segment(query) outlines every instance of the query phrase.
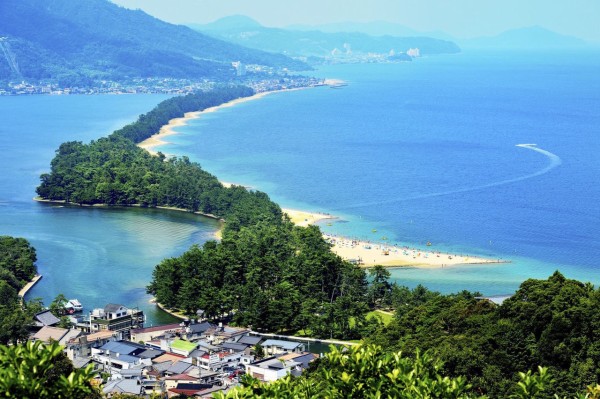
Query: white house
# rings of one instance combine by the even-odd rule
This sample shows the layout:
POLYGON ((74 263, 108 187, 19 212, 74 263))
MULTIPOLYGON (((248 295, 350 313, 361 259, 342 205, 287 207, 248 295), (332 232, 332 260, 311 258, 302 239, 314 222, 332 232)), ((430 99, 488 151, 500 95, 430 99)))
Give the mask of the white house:
POLYGON ((284 353, 297 353, 305 351, 305 346, 303 343, 283 340, 268 339, 261 344, 266 354, 272 355, 284 353))
POLYGON ((268 382, 274 381, 284 377, 294 371, 301 372, 300 366, 301 364, 293 360, 285 360, 275 357, 271 357, 266 359, 246 365, 246 373, 251 376, 261 381, 268 382))

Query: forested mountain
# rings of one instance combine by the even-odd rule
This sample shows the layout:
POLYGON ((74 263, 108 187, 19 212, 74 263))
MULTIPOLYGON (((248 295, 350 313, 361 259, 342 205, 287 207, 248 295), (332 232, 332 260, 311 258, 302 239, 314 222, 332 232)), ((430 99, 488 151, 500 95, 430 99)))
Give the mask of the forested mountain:
POLYGON ((560 398, 571 397, 573 392, 583 391, 587 385, 600 382, 600 316, 597 310, 600 306, 600 291, 591 284, 565 278, 562 274, 556 272, 546 280, 529 279, 523 282, 516 293, 499 306, 465 291, 457 294, 443 295, 425 290, 397 292, 395 300, 396 318, 389 324, 367 339, 372 343, 376 343, 391 351, 402 350, 403 354, 410 356, 416 354, 418 350, 425 351, 444 362, 444 374, 452 376, 465 376, 472 383, 474 392, 485 393, 493 398, 509 398, 520 371, 535 370, 539 366, 547 367, 554 380, 549 384, 549 394, 537 397, 551 398, 555 392, 560 398))
POLYGON ((426 37, 373 36, 357 32, 332 32, 326 33, 318 30, 306 31, 264 27, 257 22, 247 17, 239 16, 230 16, 205 25, 190 25, 195 29, 218 38, 249 47, 269 51, 282 53, 294 56, 329 58, 335 50, 360 54, 377 53, 388 54, 391 50, 395 53, 403 53, 412 48, 419 48, 421 55, 425 55, 460 52, 459 47, 453 42, 426 37))
POLYGON ((0 78, 51 79, 70 78, 74 80, 106 79, 115 80, 132 77, 154 77, 197 78, 233 75, 231 62, 238 61, 245 63, 289 68, 296 70, 306 69, 306 65, 285 56, 246 48, 204 35, 187 27, 170 24, 157 19, 139 10, 128 10, 105 0, 1 0, 0 8, 0 78))

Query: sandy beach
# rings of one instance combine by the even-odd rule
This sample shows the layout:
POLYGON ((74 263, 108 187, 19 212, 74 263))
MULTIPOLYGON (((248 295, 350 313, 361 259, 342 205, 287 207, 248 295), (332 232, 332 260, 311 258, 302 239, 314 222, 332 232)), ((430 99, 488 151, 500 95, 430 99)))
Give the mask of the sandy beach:
POLYGON ((470 264, 484 264, 507 263, 507 261, 500 259, 492 259, 473 256, 462 253, 450 253, 437 251, 432 245, 425 248, 421 248, 363 241, 348 239, 348 238, 329 235, 324 235, 325 239, 333 244, 332 251, 344 259, 351 261, 365 267, 369 267, 379 265, 393 267, 407 266, 436 268, 440 268, 450 266, 470 264))
MULTIPOLYGON (((348 238, 324 234, 323 237, 332 244, 332 251, 344 259, 351 261, 365 267, 380 265, 388 267, 400 267, 404 266, 438 268, 450 266, 469 264, 482 264, 507 263, 501 259, 493 259, 478 257, 460 253, 449 253, 437 251, 433 246, 422 248, 410 247, 406 246, 402 247, 382 242, 377 243, 350 239, 348 238)), ((283 209, 294 224, 304 227, 325 220, 338 219, 330 214, 289 209, 283 209)))
POLYGON ((292 209, 282 209, 284 213, 285 213, 289 216, 291 221, 296 225, 304 227, 311 225, 323 220, 332 219, 336 219, 336 217, 329 214, 322 213, 316 212, 310 212, 292 209))

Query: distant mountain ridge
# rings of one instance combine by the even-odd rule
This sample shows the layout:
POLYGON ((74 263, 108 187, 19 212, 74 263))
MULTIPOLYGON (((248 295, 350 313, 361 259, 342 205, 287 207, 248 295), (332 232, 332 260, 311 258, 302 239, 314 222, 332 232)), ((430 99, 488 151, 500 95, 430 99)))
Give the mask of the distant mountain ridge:
POLYGON ((460 40, 461 46, 472 48, 499 49, 516 49, 531 50, 575 48, 581 48, 590 45, 586 41, 572 36, 564 35, 554 32, 539 26, 528 27, 508 30, 494 36, 460 40))
POLYGON ((155 77, 200 78, 215 76, 227 76, 232 74, 231 62, 239 61, 249 64, 256 64, 300 70, 307 69, 307 65, 280 54, 272 54, 225 42, 202 34, 184 26, 173 25, 157 19, 139 10, 128 10, 105 0, 1 0, 0 5, 0 35, 3 43, 0 47, 0 79, 19 77, 35 79, 44 79, 65 77, 88 79, 116 79, 126 77, 155 77), (9 59, 14 59, 18 67, 16 73, 9 59))
POLYGON ((351 32, 358 32, 367 34, 372 36, 425 37, 450 41, 455 41, 456 39, 447 33, 440 31, 422 31, 416 30, 401 24, 385 21, 373 21, 369 22, 347 22, 331 23, 319 25, 290 25, 285 28, 289 30, 310 31, 320 31, 328 33, 351 32))
POLYGON ((189 24, 192 28, 217 38, 241 45, 266 51, 282 53, 287 55, 301 57, 329 57, 337 52, 346 54, 355 53, 366 54, 370 53, 391 54, 405 53, 412 48, 418 48, 421 55, 449 53, 455 53, 460 52, 460 48, 453 42, 427 37, 372 36, 362 32, 324 32, 316 30, 307 31, 265 27, 248 17, 237 15, 223 18, 208 24, 189 24))

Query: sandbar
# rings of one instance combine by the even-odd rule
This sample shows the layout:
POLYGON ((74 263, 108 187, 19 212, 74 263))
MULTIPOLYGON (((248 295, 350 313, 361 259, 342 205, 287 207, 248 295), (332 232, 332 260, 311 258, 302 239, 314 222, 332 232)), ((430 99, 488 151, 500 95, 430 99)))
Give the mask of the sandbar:
POLYGON ((330 219, 336 219, 336 217, 332 215, 324 213, 318 212, 310 212, 293 209, 286 208, 281 210, 288 215, 290 219, 294 224, 302 227, 306 227, 310 225, 314 224, 320 221, 330 219))
MULTIPOLYGON (((439 268, 450 266, 473 264, 485 264, 508 263, 502 259, 494 259, 471 255, 464 253, 451 253, 439 251, 432 246, 422 248, 394 245, 390 243, 362 241, 328 234, 323 234, 324 239, 332 245, 331 251, 344 259, 363 267, 371 267, 378 265, 389 267, 400 267, 407 266, 416 267, 439 268)), ((282 209, 294 224, 304 227, 326 220, 339 218, 330 214, 318 212, 311 212, 292 209, 282 209)))
POLYGON ((178 127, 185 126, 191 120, 200 118, 204 114, 214 112, 220 109, 234 106, 241 103, 258 99, 270 94, 279 92, 300 90, 305 88, 294 88, 261 92, 248 97, 244 97, 232 100, 228 102, 199 111, 185 113, 183 117, 171 119, 167 125, 162 126, 158 133, 157 133, 137 144, 140 147, 155 155, 157 154, 156 147, 171 143, 165 138, 179 133, 175 130, 178 127))
POLYGON ((325 234, 325 239, 332 244, 332 251, 344 259, 365 267, 371 267, 377 265, 389 267, 412 266, 416 267, 439 268, 450 266, 473 264, 487 264, 508 263, 508 260, 485 258, 462 253, 451 253, 439 251, 432 246, 422 248, 394 245, 390 243, 361 241, 325 234))

